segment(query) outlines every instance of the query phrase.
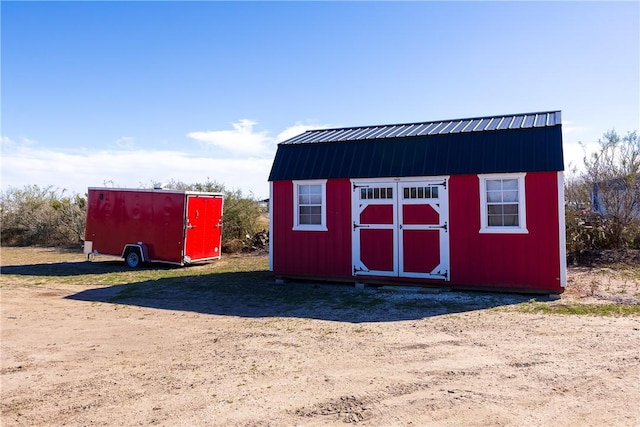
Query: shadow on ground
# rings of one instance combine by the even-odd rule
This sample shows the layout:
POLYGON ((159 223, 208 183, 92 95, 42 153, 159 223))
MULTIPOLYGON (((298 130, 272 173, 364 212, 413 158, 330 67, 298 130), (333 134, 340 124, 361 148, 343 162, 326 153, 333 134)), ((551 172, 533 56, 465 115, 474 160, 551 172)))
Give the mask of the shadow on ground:
POLYGON ((382 322, 418 319, 452 313, 458 313, 520 303, 529 300, 530 296, 491 293, 461 292, 428 293, 417 291, 399 291, 374 288, 356 289, 352 285, 317 283, 294 283, 276 284, 268 271, 217 273, 169 278, 85 290, 66 297, 71 300, 118 304, 169 310, 185 311, 216 315, 235 316, 251 318, 272 317, 293 317, 357 323, 364 322, 382 322))
MULTIPOLYGON (((89 275, 93 275, 131 271, 133 270, 126 266, 122 259, 114 261, 87 262, 76 262, 78 261, 19 265, 0 266, 0 274, 55 277, 89 275)), ((142 269, 148 268, 159 269, 173 269, 178 267, 166 264, 155 264, 152 266, 143 266, 142 269)))

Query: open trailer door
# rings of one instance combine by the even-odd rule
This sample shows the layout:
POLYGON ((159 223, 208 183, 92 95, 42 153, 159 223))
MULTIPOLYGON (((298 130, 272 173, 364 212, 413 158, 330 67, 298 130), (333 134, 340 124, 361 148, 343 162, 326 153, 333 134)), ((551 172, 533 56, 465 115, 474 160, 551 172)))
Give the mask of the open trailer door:
POLYGON ((221 254, 222 221, 223 203, 223 197, 220 195, 187 194, 185 226, 185 248, 184 261, 188 263, 203 260, 220 258, 221 254))

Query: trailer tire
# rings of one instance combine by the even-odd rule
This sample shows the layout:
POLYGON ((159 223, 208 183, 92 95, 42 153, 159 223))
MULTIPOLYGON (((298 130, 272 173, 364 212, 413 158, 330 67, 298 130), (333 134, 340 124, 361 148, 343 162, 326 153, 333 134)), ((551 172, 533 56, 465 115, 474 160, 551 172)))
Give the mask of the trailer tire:
POLYGON ((125 261, 128 267, 133 268, 137 268, 140 266, 142 259, 141 253, 140 253, 139 249, 131 248, 133 249, 129 249, 125 256, 125 261))

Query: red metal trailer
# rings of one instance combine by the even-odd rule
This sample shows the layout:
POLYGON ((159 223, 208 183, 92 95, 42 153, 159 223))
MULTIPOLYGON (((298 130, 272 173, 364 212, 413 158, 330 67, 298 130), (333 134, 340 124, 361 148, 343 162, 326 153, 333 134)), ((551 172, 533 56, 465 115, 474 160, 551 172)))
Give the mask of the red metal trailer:
POLYGON ((128 266, 136 268, 143 262, 158 262, 182 265, 205 260, 219 259, 221 254, 223 194, 159 189, 133 189, 89 188, 85 235, 84 251, 90 260, 96 255, 101 254, 123 257, 128 266))

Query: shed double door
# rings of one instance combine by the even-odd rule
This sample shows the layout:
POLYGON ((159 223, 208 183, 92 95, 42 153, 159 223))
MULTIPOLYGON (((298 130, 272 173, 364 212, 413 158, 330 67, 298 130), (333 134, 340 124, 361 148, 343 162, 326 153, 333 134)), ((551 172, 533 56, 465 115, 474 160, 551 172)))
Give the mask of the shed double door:
POLYGON ((352 200, 353 242, 352 255, 354 276, 376 276, 422 278, 449 281, 449 250, 447 178, 425 179, 420 180, 396 179, 390 181, 352 180, 352 200))

